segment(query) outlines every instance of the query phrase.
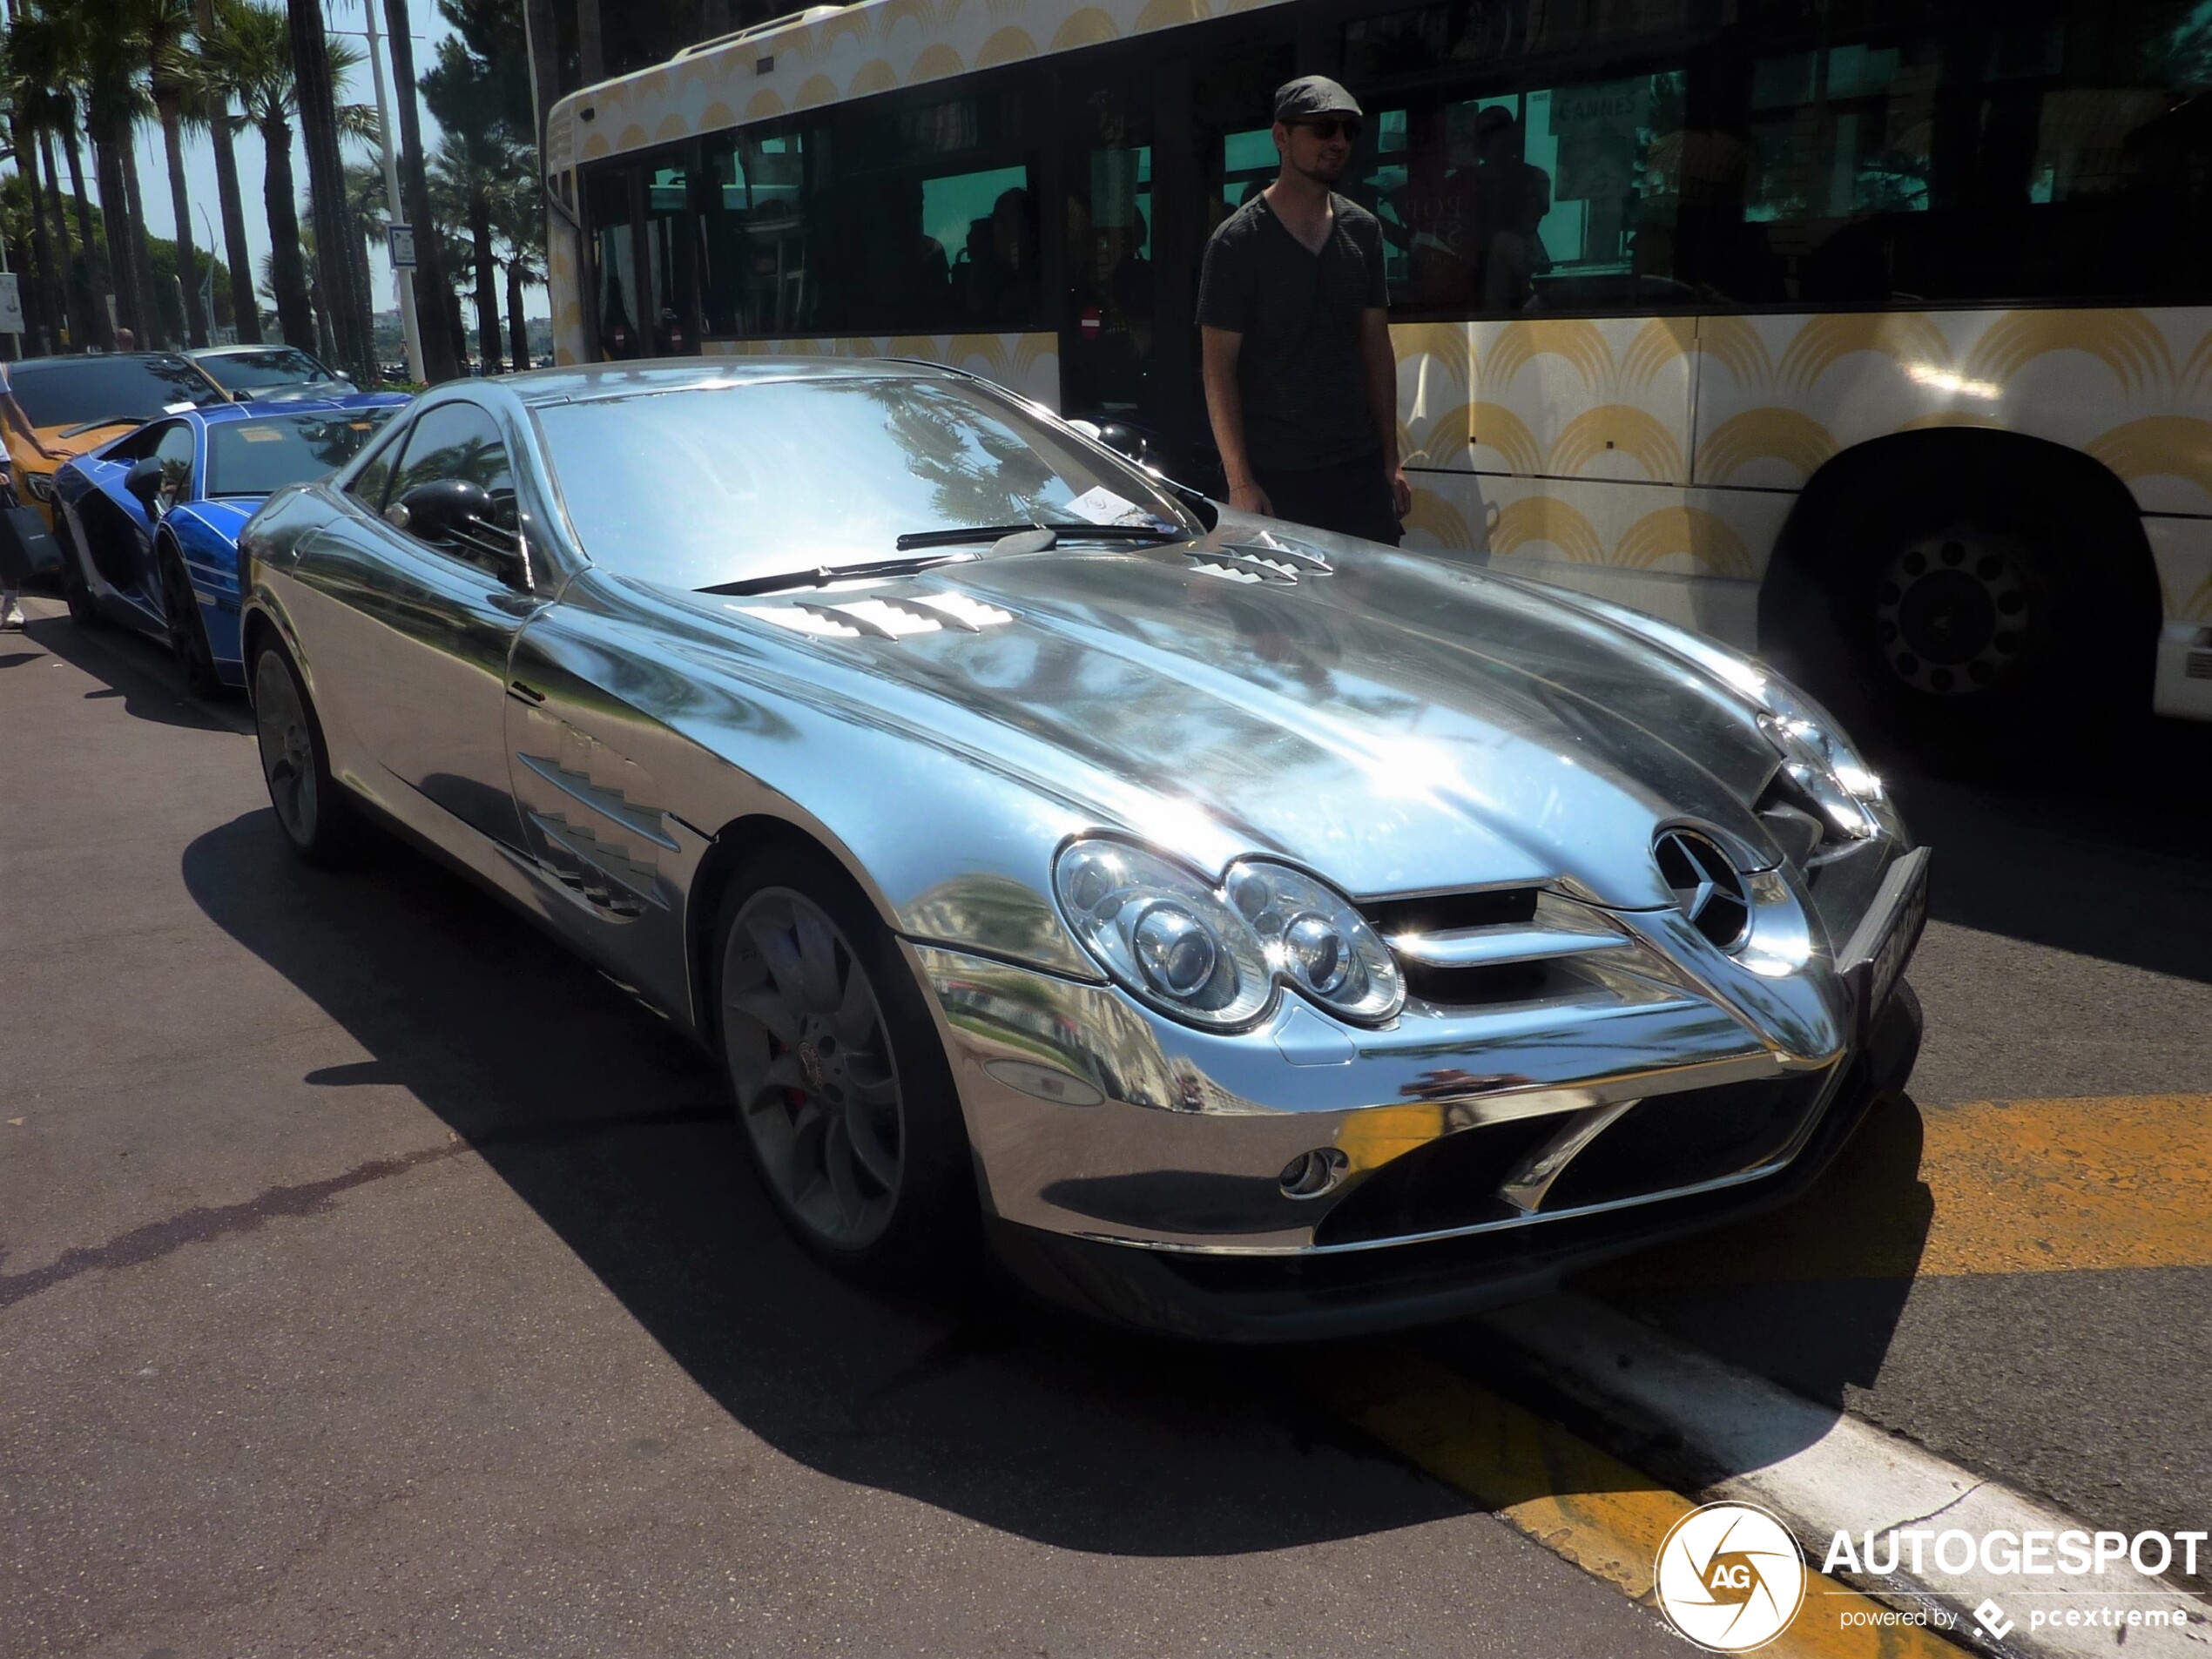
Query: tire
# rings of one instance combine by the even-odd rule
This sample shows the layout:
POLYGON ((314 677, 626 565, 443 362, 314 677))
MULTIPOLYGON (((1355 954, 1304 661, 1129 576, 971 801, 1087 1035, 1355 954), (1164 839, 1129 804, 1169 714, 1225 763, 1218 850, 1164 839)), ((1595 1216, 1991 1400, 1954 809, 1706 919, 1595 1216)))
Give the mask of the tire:
POLYGON ((67 550, 61 577, 64 596, 71 621, 78 627, 90 631, 105 628, 108 624, 84 574, 90 560, 80 543, 73 517, 63 512, 57 502, 54 507, 54 521, 58 538, 67 550))
POLYGON ((221 695, 225 689, 217 671, 195 591, 192 587, 179 553, 175 545, 164 542, 158 546, 157 558, 170 646, 190 695, 200 700, 212 700, 221 695))
POLYGON ((2139 529, 2115 518, 2070 471, 2039 477, 1986 468, 1957 467, 1939 472, 1893 473, 1835 507, 1808 556, 1779 564, 1762 596, 1761 635, 1778 642, 1784 664, 1852 728, 1871 726, 1923 760, 1949 771, 2009 766, 2081 745, 2094 731, 2146 710, 2158 612, 2144 606, 2132 564, 2141 563, 2139 529))
POLYGON ((840 1271, 876 1285, 944 1286, 981 1235, 969 1149, 949 1068, 922 993, 890 934, 849 878, 831 859, 809 847, 767 848, 736 875, 719 909, 713 960, 717 1039, 741 1128, 762 1184, 786 1224, 809 1251, 840 1271))
POLYGON ((265 779, 279 825, 293 852, 307 863, 322 868, 341 867, 353 860, 360 851, 364 826, 357 806, 330 772, 325 741, 306 688, 286 649, 273 639, 264 639, 254 654, 252 680, 258 743, 265 779))

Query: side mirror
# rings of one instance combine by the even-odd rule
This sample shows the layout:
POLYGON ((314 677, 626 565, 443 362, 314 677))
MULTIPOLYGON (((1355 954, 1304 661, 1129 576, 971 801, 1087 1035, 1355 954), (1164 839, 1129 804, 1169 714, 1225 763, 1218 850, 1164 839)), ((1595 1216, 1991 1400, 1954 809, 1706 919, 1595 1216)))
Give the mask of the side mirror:
POLYGON ((139 502, 150 518, 158 515, 158 499, 162 487, 164 474, 163 463, 158 458, 149 456, 138 461, 131 466, 123 481, 125 489, 139 502))
POLYGON ((504 580, 526 580, 527 568, 518 536, 497 523, 497 501, 484 487, 462 478, 435 480, 415 486, 386 509, 385 516, 394 526, 422 541, 463 556, 482 559, 495 565, 504 580))

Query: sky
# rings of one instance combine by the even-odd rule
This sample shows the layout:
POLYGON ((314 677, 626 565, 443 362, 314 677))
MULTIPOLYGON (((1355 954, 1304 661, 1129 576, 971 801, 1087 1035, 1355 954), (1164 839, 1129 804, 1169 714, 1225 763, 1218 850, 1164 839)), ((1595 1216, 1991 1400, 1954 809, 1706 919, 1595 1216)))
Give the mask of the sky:
MULTIPOLYGON (((212 148, 206 136, 186 133, 185 149, 194 247, 225 256, 212 148)), ((247 125, 233 139, 247 238, 253 252, 255 280, 271 245, 263 195, 264 150, 258 130, 247 125)), ((160 129, 151 123, 138 130, 136 145, 142 200, 150 234, 166 239, 175 233, 160 129)), ((416 34, 414 56, 418 76, 434 62, 438 41, 452 34, 431 0, 415 0, 409 10, 416 34)), ((362 0, 324 0, 326 27, 365 51, 362 0)), ((391 267, 382 248, 370 247, 374 310, 390 311, 399 304, 391 267)), ((341 100, 375 105, 375 96, 366 57, 339 90, 341 100)), ((307 168, 305 147, 294 126, 293 167, 303 224, 307 168)), ((540 287, 525 292, 525 314, 541 317, 550 313, 545 291, 540 287)), ((435 150, 440 129, 417 98, 426 148, 435 150)), ((345 149, 347 160, 381 160, 372 147, 349 143, 345 149)), ((381 39, 388 99, 396 96, 390 85, 389 40, 381 39)), ((383 35, 384 15, 381 0, 368 0, 376 5, 380 37, 383 35)), ((86 151, 87 189, 98 199, 86 151)), ((397 105, 392 104, 393 139, 398 141, 397 105)), ((473 337, 474 320, 464 293, 464 309, 473 337)), ((499 302, 505 307, 502 279, 499 302)))

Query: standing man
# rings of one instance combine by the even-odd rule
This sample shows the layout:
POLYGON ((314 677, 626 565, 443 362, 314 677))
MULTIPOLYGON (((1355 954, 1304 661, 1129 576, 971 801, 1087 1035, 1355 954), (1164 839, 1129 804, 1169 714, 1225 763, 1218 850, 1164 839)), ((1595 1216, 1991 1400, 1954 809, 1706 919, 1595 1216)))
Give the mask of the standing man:
POLYGON ((1277 180, 1223 222, 1205 246, 1198 305, 1205 396, 1233 507, 1395 545, 1412 497, 1397 449, 1395 363, 1388 336, 1382 233, 1375 217, 1331 188, 1342 177, 1363 119, 1357 102, 1335 81, 1314 75, 1289 82, 1276 91, 1272 135, 1283 163, 1277 180))

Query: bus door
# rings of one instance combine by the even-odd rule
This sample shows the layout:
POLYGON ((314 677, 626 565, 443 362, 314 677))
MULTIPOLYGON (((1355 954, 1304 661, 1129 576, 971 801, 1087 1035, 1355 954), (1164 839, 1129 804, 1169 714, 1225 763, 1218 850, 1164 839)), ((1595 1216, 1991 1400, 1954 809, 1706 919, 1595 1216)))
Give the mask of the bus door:
POLYGON ((583 191, 589 233, 590 287, 588 310, 599 358, 607 361, 693 354, 698 349, 696 232, 688 199, 691 166, 687 152, 591 165, 585 171, 583 191))

